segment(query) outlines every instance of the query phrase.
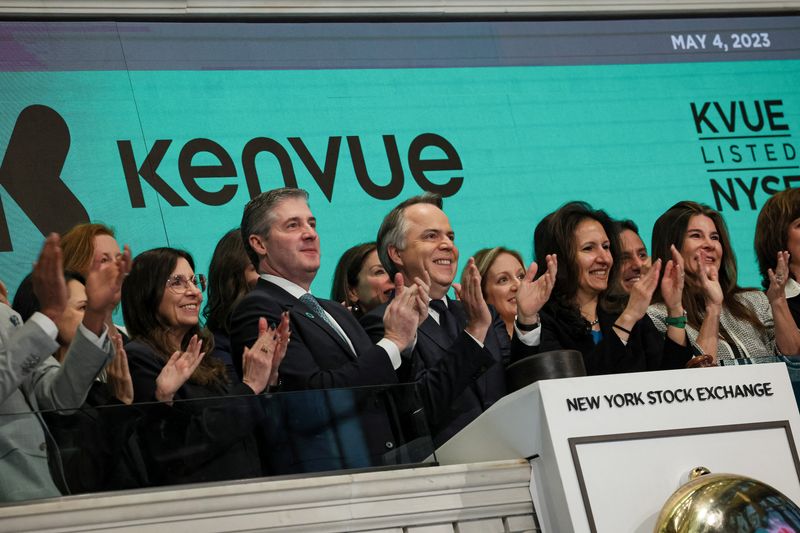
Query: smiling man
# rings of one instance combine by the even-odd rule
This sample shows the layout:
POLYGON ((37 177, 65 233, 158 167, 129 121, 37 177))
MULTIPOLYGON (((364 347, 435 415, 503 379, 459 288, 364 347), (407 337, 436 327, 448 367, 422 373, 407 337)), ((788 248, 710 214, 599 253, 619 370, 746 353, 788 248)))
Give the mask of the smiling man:
POLYGON ((640 236, 637 225, 630 219, 617 221, 616 225, 619 230, 619 237, 621 252, 621 262, 622 262, 619 282, 620 286, 625 293, 629 294, 635 283, 639 281, 644 274, 648 271, 651 265, 651 260, 648 254, 647 249, 640 236))
MULTIPOLYGON (((446 215, 442 210, 442 198, 436 195, 426 194, 403 201, 384 218, 377 237, 379 258, 391 276, 400 273, 407 284, 419 279, 429 284, 429 316, 419 327, 416 341, 412 349, 402 353, 405 362, 398 372, 402 381, 418 381, 424 384, 436 444, 441 445, 506 393, 505 366, 513 355, 515 359, 536 352, 539 342, 538 311, 546 302, 555 279, 555 257, 550 258, 548 273, 534 282, 535 263, 528 269, 517 296, 517 316, 514 339, 510 341, 505 325, 497 313, 485 303, 480 288, 480 276, 471 257, 465 269, 461 286, 454 283, 459 257, 454 232, 446 215), (449 376, 457 375, 467 362, 489 354, 490 364, 481 367, 482 372, 472 375, 472 381, 457 394, 443 388, 440 380, 426 379, 426 375, 444 365, 450 365, 449 376), (446 295, 452 285, 459 291, 460 300, 452 300, 446 295)), ((383 335, 386 324, 381 318, 387 303, 362 317, 362 322, 373 340, 383 335)))
MULTIPOLYGON (((395 371, 401 364, 400 352, 412 343, 424 306, 418 309, 418 287, 409 287, 385 312, 386 332, 377 342, 373 343, 351 313, 339 303, 314 297, 309 290, 320 266, 320 243, 316 228, 317 222, 310 209, 306 190, 282 188, 265 192, 252 199, 245 207, 240 230, 250 258, 261 276, 256 285, 235 308, 231 317, 231 353, 235 368, 241 377, 243 347, 253 345, 258 335, 260 316, 277 325, 283 312, 289 312, 291 338, 278 374, 281 390, 325 389, 391 384, 398 382, 395 371)), ((292 421, 292 438, 307 440, 293 442, 301 458, 286 459, 299 463, 312 460, 306 470, 316 470, 368 466, 383 463, 383 455, 396 447, 386 412, 379 409, 362 409, 355 415, 354 398, 345 394, 336 394, 336 400, 320 395, 292 395, 284 402, 292 421), (312 446, 339 442, 336 449, 312 450, 312 446), (345 436, 339 431, 346 426, 350 428, 345 436), (359 419, 355 425, 347 420, 359 419)))

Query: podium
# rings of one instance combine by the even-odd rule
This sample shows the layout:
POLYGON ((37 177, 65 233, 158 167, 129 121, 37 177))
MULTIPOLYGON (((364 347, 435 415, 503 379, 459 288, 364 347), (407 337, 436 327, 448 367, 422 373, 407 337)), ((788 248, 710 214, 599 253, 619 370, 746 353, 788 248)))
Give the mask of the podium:
POLYGON ((620 532, 651 533, 663 503, 686 479, 691 468, 704 465, 713 472, 741 474, 771 485, 794 501, 800 503, 800 467, 796 439, 800 431, 800 415, 785 365, 777 363, 597 376, 539 381, 504 397, 436 451, 437 460, 443 465, 520 458, 527 458, 531 465, 531 494, 540 525, 545 533, 584 532, 620 532))

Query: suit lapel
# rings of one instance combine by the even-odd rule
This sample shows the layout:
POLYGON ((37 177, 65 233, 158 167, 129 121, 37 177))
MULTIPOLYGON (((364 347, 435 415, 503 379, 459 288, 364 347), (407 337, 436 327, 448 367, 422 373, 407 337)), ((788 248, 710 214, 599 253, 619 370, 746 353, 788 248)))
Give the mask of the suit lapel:
MULTIPOLYGON (((353 351, 337 332, 326 322, 324 318, 318 316, 302 302, 277 285, 265 280, 259 279, 257 287, 262 288, 275 300, 284 308, 286 308, 298 323, 309 323, 321 329, 333 339, 350 357, 355 358, 353 351)), ((320 305, 334 317, 336 316, 335 312, 331 312, 331 303, 324 300, 320 300, 320 305)), ((336 318, 337 323, 342 327, 342 319, 336 318)), ((348 312, 345 308, 341 309, 348 312)))
MULTIPOLYGON (((316 315, 304 304, 298 301, 295 310, 299 311, 302 307, 302 314, 303 318, 308 320, 320 327, 352 358, 356 358, 356 355, 348 344, 334 328, 322 317, 316 315)), ((349 312, 339 304, 325 300, 319 300, 320 304, 334 319, 344 331, 346 331, 343 325, 343 320, 339 311, 349 312)))
MULTIPOLYGON (((418 331, 427 337, 444 350, 446 350, 452 345, 452 341, 448 336, 444 328, 443 328, 434 320, 432 316, 428 316, 428 318, 419 326, 418 331)), ((458 322, 459 330, 462 329, 461 320, 458 314, 453 312, 454 310, 453 302, 448 299, 448 308, 451 312, 451 314, 458 322)), ((463 309, 461 313, 463 316, 463 309)))

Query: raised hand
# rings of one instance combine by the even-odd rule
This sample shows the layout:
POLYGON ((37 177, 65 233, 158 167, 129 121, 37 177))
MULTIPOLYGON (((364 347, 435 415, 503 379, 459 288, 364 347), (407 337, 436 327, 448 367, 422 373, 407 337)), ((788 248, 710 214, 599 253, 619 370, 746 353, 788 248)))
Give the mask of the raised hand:
POLYGON ((661 283, 661 295, 668 312, 668 316, 674 317, 683 315, 682 296, 685 282, 684 261, 676 247, 672 244, 671 249, 672 258, 666 263, 661 283))
POLYGON ((115 355, 111 362, 106 368, 107 376, 107 384, 110 388, 114 396, 123 403, 129 405, 133 402, 134 396, 134 390, 128 364, 126 352, 123 346, 122 337, 117 333, 111 336, 111 339, 115 349, 115 355))
POLYGON ((82 323, 95 334, 100 335, 114 308, 120 302, 122 282, 130 270, 131 262, 131 253, 129 247, 126 245, 123 253, 113 261, 107 262, 93 262, 86 281, 87 306, 82 323))
POLYGON ((516 294, 517 306, 517 318, 521 324, 534 324, 539 322, 538 313, 548 300, 551 294, 556 281, 557 267, 557 256, 553 254, 545 257, 547 267, 546 272, 534 281, 539 266, 534 262, 530 264, 521 282, 516 294))
MULTIPOLYGON (((402 351, 406 349, 415 338, 421 315, 420 304, 421 306, 420 287, 416 284, 406 287, 402 285, 403 281, 401 274, 397 274, 395 278, 396 292, 386 309, 383 316, 384 330, 384 337, 392 342, 402 351)), ((427 312, 427 302, 423 302, 425 306, 427 312)))
POLYGON ((272 367, 267 387, 277 385, 279 368, 280 364, 285 356, 287 350, 291 335, 289 323, 289 313, 286 311, 281 314, 281 321, 275 331, 275 335, 277 340, 274 353, 272 367))
POLYGON ((632 328, 634 324, 644 317, 658 283, 658 279, 661 272, 661 259, 658 259, 647 272, 642 275, 639 281, 634 284, 631 290, 628 303, 617 323, 628 329, 632 328))
POLYGON ((156 379, 156 387, 155 396, 158 401, 171 404, 174 396, 178 389, 186 383, 200 363, 206 352, 201 352, 202 344, 202 340, 198 340, 197 334, 191 338, 186 351, 179 351, 174 352, 159 374, 156 379))
POLYGON ((51 233, 46 239, 39 257, 33 266, 32 279, 33 290, 40 304, 41 312, 49 318, 54 321, 60 318, 67 306, 68 294, 63 272, 63 261, 59 234, 51 233))
POLYGON ((424 278, 416 277, 414 279, 414 283, 419 289, 416 301, 417 303, 416 307, 418 315, 418 328, 429 316, 428 310, 430 299, 430 289, 431 281, 429 273, 423 270, 424 278))
POLYGON ((452 284, 460 301, 462 301, 467 318, 467 322, 466 331, 481 343, 483 342, 491 324, 491 314, 482 294, 481 283, 481 276, 475 264, 474 258, 471 257, 468 262, 463 272, 461 284, 452 284))
POLYGON ((766 291, 767 297, 771 303, 780 298, 785 298, 785 288, 789 278, 789 265, 790 255, 788 251, 778 251, 777 258, 776 267, 774 271, 770 268, 767 273, 770 283, 766 291))
POLYGON ((699 265, 698 272, 698 276, 700 283, 705 295, 706 305, 711 305, 722 306, 724 299, 724 295, 719 281, 717 269, 712 265, 707 264, 705 260, 705 252, 701 250, 695 258, 699 265))
POLYGON ((242 382, 250 387, 254 393, 261 394, 272 381, 277 384, 277 370, 284 355, 288 344, 288 313, 284 312, 281 317, 281 322, 278 328, 269 327, 266 318, 260 318, 258 326, 259 332, 257 339, 250 348, 245 347, 243 353, 243 377, 242 382))

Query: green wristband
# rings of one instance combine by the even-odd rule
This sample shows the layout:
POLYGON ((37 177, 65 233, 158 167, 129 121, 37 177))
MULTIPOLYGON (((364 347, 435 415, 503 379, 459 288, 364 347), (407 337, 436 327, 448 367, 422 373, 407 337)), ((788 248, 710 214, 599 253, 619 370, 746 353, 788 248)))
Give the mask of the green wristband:
POLYGON ((666 317, 665 322, 668 326, 672 326, 680 329, 684 329, 686 325, 687 321, 687 317, 683 315, 676 317, 666 317))

